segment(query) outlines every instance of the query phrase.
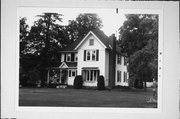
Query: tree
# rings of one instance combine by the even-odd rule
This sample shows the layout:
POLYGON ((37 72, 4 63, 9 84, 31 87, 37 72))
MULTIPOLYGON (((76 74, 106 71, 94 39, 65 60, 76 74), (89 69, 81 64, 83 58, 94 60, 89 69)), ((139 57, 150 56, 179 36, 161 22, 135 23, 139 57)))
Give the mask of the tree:
POLYGON ((19 36, 20 40, 20 55, 24 54, 25 53, 26 45, 28 44, 27 39, 27 37, 29 33, 28 28, 30 27, 26 24, 26 20, 27 20, 24 16, 22 19, 21 17, 19 22, 20 24, 19 23, 20 28, 19 26, 20 30, 19 28, 20 32, 19 36))
POLYGON ((153 15, 139 14, 129 14, 127 15, 126 16, 127 20, 124 22, 122 27, 120 27, 119 32, 121 34, 120 36, 122 51, 123 52, 127 54, 129 56, 133 54, 137 51, 140 50, 146 46, 149 40, 156 40, 157 42, 158 36, 158 17, 157 15, 153 15))
POLYGON ((32 26, 28 35, 26 38, 27 43, 26 45, 26 49, 24 53, 27 56, 22 59, 23 62, 27 62, 29 61, 34 63, 32 65, 28 65, 30 66, 28 70, 37 69, 40 71, 41 81, 44 85, 46 77, 47 74, 46 71, 47 66, 48 67, 50 67, 56 64, 58 64, 59 60, 58 52, 60 49, 65 47, 68 41, 68 39, 65 39, 63 31, 63 26, 59 25, 62 19, 62 15, 61 14, 53 13, 45 13, 41 15, 37 15, 38 18, 40 18, 36 21, 35 21, 33 26, 32 26))
MULTIPOLYGON (((121 34, 120 39, 120 44, 123 53, 127 54, 128 58, 129 65, 128 66, 128 71, 130 75, 130 78, 137 82, 138 80, 140 85, 141 85, 143 81, 145 85, 147 80, 148 81, 152 80, 152 78, 156 78, 157 80, 157 67, 158 47, 158 16, 156 15, 136 14, 128 14, 130 15, 126 15, 127 20, 125 21, 123 25, 119 30, 120 34, 121 34)), ((146 84, 145 87, 146 89, 146 84)))
POLYGON ((99 18, 97 14, 93 14, 87 13, 89 14, 79 14, 75 20, 70 20, 68 26, 66 28, 66 32, 68 39, 72 42, 78 39, 79 38, 81 38, 85 36, 89 31, 97 28, 101 28, 102 26, 102 22, 100 18, 99 18))

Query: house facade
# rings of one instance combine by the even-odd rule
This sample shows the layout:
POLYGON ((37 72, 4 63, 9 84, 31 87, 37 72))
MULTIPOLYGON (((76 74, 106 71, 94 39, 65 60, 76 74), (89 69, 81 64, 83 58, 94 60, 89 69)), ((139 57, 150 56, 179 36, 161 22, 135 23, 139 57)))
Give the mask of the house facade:
MULTIPOLYGON (((120 48, 116 43, 116 39, 114 35, 107 37, 102 31, 98 29, 94 29, 94 30, 88 32, 86 36, 84 38, 80 39, 77 40, 68 46, 62 51, 60 51, 61 57, 61 62, 60 66, 55 69, 59 70, 59 83, 70 85, 73 85, 76 75, 81 75, 83 79, 83 86, 97 87, 97 79, 99 75, 100 75, 104 76, 105 84, 106 87, 111 87, 119 85, 122 86, 128 86, 128 74, 127 69, 126 56, 121 53, 120 48)), ((49 70, 48 73, 48 81, 46 82, 49 82, 49 70)))

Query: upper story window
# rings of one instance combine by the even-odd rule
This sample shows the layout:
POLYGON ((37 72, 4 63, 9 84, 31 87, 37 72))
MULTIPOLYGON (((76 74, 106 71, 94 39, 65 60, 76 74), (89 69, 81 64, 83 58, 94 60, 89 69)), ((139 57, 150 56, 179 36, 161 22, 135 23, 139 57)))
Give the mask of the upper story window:
POLYGON ((71 55, 72 54, 68 53, 66 59, 67 62, 70 62, 71 60, 71 55))
POLYGON ((99 59, 99 50, 84 50, 84 61, 98 61, 99 59))
POLYGON ((87 51, 87 55, 86 60, 89 61, 90 61, 91 57, 91 51, 87 51))
POLYGON ((118 55, 117 58, 117 64, 121 64, 121 55, 118 55))
POLYGON ((92 61, 95 61, 96 59, 96 50, 92 50, 92 61))
POLYGON ((78 58, 78 56, 76 52, 75 54, 75 62, 77 62, 78 58))
POLYGON ((90 39, 89 42, 90 47, 91 46, 94 45, 94 39, 90 39))
POLYGON ((69 53, 65 54, 65 61, 68 62, 77 62, 78 56, 77 58, 77 53, 69 53))

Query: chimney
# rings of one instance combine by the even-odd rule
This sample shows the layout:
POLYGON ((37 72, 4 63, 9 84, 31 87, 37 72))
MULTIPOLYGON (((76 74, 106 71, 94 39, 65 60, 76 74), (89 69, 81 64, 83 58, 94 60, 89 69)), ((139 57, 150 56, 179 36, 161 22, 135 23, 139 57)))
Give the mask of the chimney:
POLYGON ((110 42, 112 49, 109 53, 109 80, 108 85, 111 90, 115 85, 115 81, 116 67, 116 39, 115 34, 112 34, 110 37, 110 42))

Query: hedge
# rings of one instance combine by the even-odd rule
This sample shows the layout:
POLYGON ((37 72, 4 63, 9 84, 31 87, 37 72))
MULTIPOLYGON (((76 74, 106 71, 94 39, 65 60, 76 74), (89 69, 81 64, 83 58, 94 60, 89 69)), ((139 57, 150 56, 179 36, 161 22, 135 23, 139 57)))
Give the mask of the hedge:
POLYGON ((105 87, 104 76, 100 75, 98 78, 97 87, 98 90, 105 90, 105 87))
POLYGON ((82 76, 81 75, 77 75, 74 80, 74 85, 73 83, 74 89, 82 89, 83 79, 82 81, 82 76))

